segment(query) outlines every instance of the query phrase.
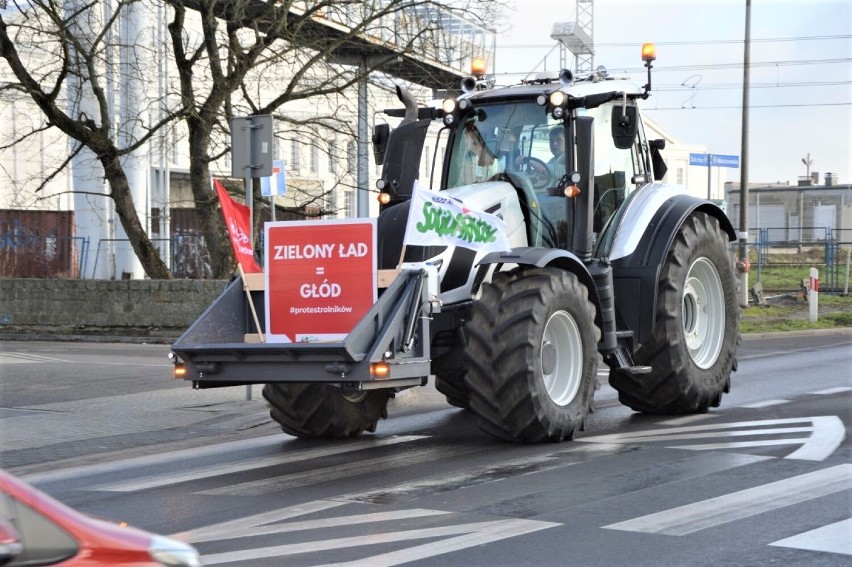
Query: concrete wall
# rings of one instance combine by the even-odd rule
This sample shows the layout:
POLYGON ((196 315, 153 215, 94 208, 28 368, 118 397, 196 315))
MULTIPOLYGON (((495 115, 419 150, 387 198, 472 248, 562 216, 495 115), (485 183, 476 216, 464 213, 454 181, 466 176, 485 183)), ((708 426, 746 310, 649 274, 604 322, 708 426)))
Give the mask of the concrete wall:
POLYGON ((223 290, 227 282, 223 280, 90 280, 65 279, 0 279, 0 336, 10 337, 14 335, 55 337, 62 336, 93 336, 150 338, 167 340, 178 337, 223 290))

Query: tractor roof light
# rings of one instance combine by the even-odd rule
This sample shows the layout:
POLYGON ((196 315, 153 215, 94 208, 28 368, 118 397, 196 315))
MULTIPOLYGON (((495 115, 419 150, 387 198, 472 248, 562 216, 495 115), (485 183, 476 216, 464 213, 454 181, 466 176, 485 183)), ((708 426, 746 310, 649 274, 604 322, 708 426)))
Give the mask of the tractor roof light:
POLYGON ((484 58, 480 56, 472 58, 471 65, 471 74, 476 77, 483 77, 486 73, 486 62, 484 58))
POLYGON ((642 59, 645 63, 647 70, 648 81, 644 88, 643 98, 647 99, 651 90, 651 73, 652 63, 656 58, 656 51, 655 44, 651 43, 645 43, 642 47, 642 59))
POLYGON ((656 48, 654 43, 644 43, 642 47, 642 51, 641 53, 642 59, 646 64, 646 66, 649 66, 651 62, 656 59, 656 48))

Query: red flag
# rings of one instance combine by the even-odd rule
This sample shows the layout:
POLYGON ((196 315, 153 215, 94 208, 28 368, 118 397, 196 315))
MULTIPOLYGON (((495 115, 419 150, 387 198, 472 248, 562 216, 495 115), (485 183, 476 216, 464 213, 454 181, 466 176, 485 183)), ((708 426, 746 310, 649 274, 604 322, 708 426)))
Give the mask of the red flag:
POLYGON ((263 271, 255 259, 250 239, 250 212, 248 207, 233 200, 218 180, 214 180, 214 184, 221 206, 236 258, 245 273, 257 273, 263 271))

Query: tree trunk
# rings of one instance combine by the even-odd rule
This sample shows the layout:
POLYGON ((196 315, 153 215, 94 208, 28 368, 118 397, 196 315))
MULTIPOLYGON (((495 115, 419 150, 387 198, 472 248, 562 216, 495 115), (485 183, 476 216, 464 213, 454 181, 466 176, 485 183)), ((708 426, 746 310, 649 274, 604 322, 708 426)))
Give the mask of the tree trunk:
POLYGON ((190 168, 190 182, 200 229, 208 249, 213 277, 222 279, 226 278, 233 272, 233 257, 224 221, 221 213, 218 209, 218 199, 210 183, 209 156, 208 158, 211 131, 202 120, 189 119, 190 168))
POLYGON ((100 159, 110 188, 111 196, 122 226, 130 241, 131 245, 147 276, 152 279, 171 279, 172 275, 151 241, 137 214, 126 175, 117 156, 102 156, 100 159))

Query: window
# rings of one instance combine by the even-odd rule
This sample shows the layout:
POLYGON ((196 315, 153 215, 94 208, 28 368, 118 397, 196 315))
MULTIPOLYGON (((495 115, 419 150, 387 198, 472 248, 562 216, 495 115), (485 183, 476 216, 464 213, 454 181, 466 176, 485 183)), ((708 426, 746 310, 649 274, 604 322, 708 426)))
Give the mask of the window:
POLYGON ((301 152, 299 141, 294 139, 291 143, 290 163, 288 165, 288 171, 294 174, 298 174, 300 169, 300 150, 301 152))
POLYGON ((25 558, 27 563, 20 563, 13 561, 11 565, 25 564, 30 565, 49 565, 61 562, 72 557, 78 553, 78 547, 76 542, 70 534, 40 513, 6 494, 0 492, 0 517, 7 518, 11 523, 20 536, 20 540, 24 547, 19 559, 25 558))
POLYGON ((354 141, 349 141, 347 144, 348 172, 354 175, 357 173, 357 154, 356 145, 354 141))
POLYGON ((328 172, 333 174, 337 173, 338 167, 338 149, 336 140, 329 141, 328 154, 328 172))
POLYGON ((319 149, 317 140, 312 140, 310 148, 310 172, 315 174, 319 172, 319 149))
POLYGON ((347 190, 344 194, 344 218, 353 218, 357 216, 356 191, 352 190, 347 190))

